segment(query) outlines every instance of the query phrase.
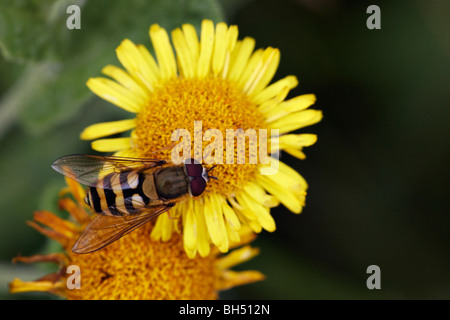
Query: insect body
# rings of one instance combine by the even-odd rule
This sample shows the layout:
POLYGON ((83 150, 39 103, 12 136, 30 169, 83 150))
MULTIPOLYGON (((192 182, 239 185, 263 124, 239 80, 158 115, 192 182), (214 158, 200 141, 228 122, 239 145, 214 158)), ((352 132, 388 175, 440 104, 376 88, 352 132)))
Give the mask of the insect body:
POLYGON ((199 163, 192 159, 188 160, 184 164, 176 165, 170 161, 150 159, 80 155, 69 155, 58 159, 51 165, 55 170, 72 179, 89 186, 85 201, 97 214, 86 227, 73 247, 72 251, 76 253, 89 253, 100 249, 108 245, 166 211, 179 202, 191 196, 195 197, 201 195, 205 189, 210 177, 207 170, 199 163))

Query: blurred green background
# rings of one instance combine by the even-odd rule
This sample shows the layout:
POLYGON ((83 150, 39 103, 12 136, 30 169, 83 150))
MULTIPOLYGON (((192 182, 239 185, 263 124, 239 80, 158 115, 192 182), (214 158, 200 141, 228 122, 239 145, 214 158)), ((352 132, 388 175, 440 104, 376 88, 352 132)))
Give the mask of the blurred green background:
POLYGON ((0 125, 0 299, 49 298, 46 294, 8 294, 6 284, 15 277, 30 281, 45 274, 45 266, 12 264, 10 260, 18 254, 27 255, 48 251, 49 244, 43 237, 25 224, 37 208, 54 210, 58 191, 64 184, 62 177, 51 169, 50 163, 59 156, 72 153, 91 153, 89 142, 80 141, 78 137, 83 128, 90 124, 129 117, 125 112, 93 96, 84 84, 89 77, 100 75, 101 68, 108 63, 119 65, 114 50, 124 37, 149 46, 148 27, 155 22, 170 30, 187 22, 199 26, 201 19, 207 18, 239 25, 240 38, 254 36, 258 48, 272 46, 281 49, 281 63, 274 80, 292 74, 298 77, 300 85, 289 94, 315 93, 318 99, 314 108, 324 110, 324 121, 301 131, 318 134, 318 144, 306 149, 307 159, 301 162, 283 154, 282 160, 298 170, 309 183, 307 206, 299 217, 282 207, 272 210, 278 226, 273 235, 264 231, 253 244, 261 249, 262 254, 236 269, 257 269, 267 275, 266 281, 222 292, 222 298, 239 299, 450 299, 449 181, 450 129, 450 2, 445 0, 421 1, 268 0, 98 1, 3 0, 0 5, 0 125), (81 6, 81 30, 68 30, 66 9, 71 3, 81 6), (368 30, 366 7, 375 3, 381 8, 381 30, 368 30), (366 286, 368 265, 378 265, 381 269, 381 290, 369 290, 366 286))

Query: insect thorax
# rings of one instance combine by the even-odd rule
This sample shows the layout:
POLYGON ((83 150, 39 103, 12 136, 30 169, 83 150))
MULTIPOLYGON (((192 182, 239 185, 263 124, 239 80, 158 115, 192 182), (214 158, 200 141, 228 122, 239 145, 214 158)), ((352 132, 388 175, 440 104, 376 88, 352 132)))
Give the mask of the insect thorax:
POLYGON ((188 180, 183 168, 184 167, 179 166, 175 167, 168 167, 163 169, 155 174, 155 182, 156 190, 159 196, 166 199, 174 199, 182 196, 188 193, 188 180))

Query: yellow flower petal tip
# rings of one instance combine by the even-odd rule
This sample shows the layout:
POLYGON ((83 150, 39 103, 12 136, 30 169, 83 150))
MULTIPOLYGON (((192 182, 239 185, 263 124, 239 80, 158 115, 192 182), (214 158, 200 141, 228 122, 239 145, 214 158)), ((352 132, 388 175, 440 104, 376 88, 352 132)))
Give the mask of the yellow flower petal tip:
POLYGON ((34 292, 47 292, 55 294, 59 294, 62 289, 64 285, 62 282, 58 281, 57 282, 51 281, 23 281, 17 278, 13 278, 15 279, 9 284, 9 289, 10 293, 20 293, 33 291, 34 292))

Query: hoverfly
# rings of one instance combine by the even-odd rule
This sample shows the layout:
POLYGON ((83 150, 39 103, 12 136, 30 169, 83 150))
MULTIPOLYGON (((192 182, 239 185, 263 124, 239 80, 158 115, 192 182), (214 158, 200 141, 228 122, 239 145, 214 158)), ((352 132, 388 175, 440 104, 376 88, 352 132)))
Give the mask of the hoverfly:
POLYGON ((97 214, 85 228, 71 250, 76 253, 91 253, 108 245, 172 208, 175 204, 189 197, 197 197, 203 193, 210 178, 217 178, 208 175, 209 170, 194 159, 189 159, 177 166, 172 161, 110 156, 79 155, 75 154, 62 157, 53 162, 52 166, 56 171, 89 187, 85 199, 86 204, 92 208, 97 214))

